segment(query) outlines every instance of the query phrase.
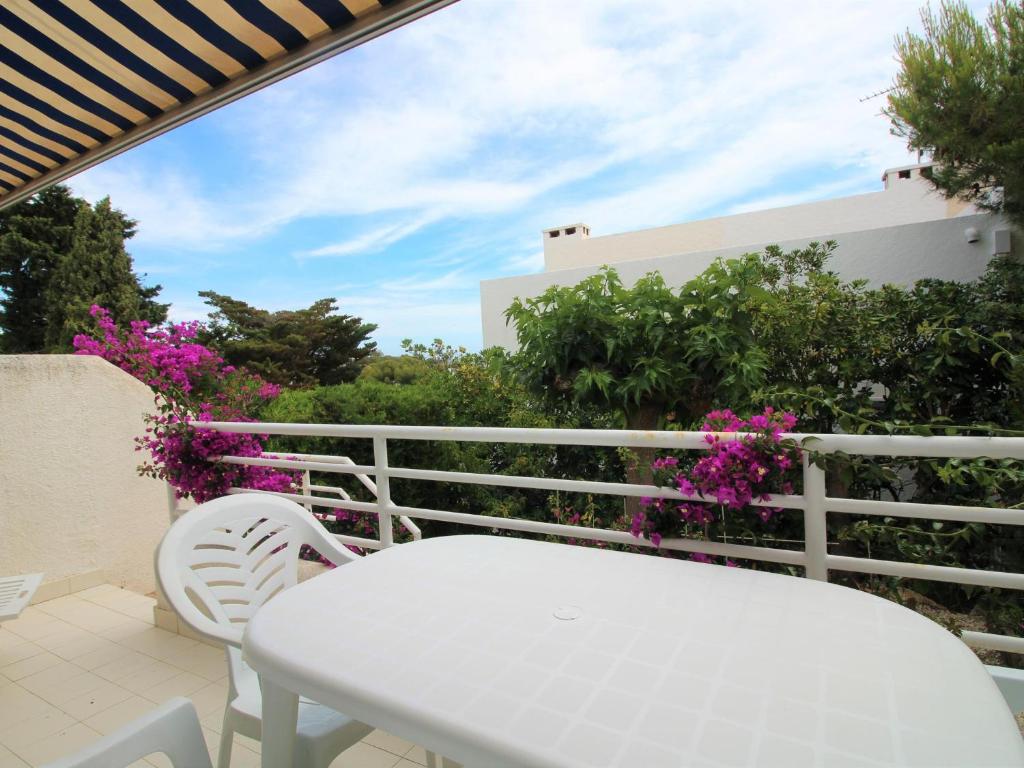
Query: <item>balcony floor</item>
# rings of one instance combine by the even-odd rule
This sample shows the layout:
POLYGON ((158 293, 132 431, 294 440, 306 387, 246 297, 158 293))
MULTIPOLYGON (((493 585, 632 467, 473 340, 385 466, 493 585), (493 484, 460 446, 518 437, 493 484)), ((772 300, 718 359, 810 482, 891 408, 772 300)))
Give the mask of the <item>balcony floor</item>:
MULTIPOLYGON (((190 697, 197 708, 214 764, 227 692, 226 663, 222 650, 153 626, 153 600, 106 584, 29 607, 18 619, 0 624, 0 768, 34 767, 73 752, 175 695, 190 697)), ((389 734, 377 730, 337 758, 331 768, 417 768, 426 764, 423 749, 389 734)), ((260 742, 236 735, 231 766, 245 768, 259 765, 260 742)), ((170 765, 164 757, 157 755, 134 764, 141 767, 170 765)))

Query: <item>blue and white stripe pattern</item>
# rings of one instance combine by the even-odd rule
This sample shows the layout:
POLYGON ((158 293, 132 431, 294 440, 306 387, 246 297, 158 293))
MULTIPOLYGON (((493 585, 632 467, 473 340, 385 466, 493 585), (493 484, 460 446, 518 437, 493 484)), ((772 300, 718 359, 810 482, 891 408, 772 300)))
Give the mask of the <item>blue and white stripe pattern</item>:
MULTIPOLYGON (((1 0, 0 5, 0 206, 89 165, 84 160, 106 156, 145 139, 162 120, 165 128, 196 116, 199 98, 215 105, 219 91, 228 91, 255 74, 273 75, 273 80, 313 62, 300 60, 304 49, 316 47, 327 52, 329 39, 366 30, 366 39, 445 4, 451 0, 83 0, 1 0)), ((350 39, 340 50, 362 41, 350 39)), ((268 76, 248 90, 272 80, 268 76)), ((244 89, 235 87, 232 99, 244 89)))

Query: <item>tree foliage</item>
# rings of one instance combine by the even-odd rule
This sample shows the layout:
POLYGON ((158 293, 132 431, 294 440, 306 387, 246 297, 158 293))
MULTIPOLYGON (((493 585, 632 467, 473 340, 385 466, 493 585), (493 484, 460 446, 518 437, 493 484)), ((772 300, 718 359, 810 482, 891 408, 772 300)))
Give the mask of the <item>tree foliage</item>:
POLYGON ((963 2, 942 2, 937 14, 929 6, 922 10, 923 35, 908 32, 897 38, 896 50, 900 66, 885 114, 891 119, 893 132, 907 140, 909 148, 929 154, 936 162, 931 181, 946 195, 971 200, 986 210, 1002 211, 1019 226, 1024 223, 1024 5, 1010 0, 998 0, 991 6, 986 24, 974 18, 963 2))
POLYGON ((145 287, 133 270, 132 260, 124 245, 135 233, 135 223, 104 199, 93 206, 73 196, 68 188, 57 184, 0 213, 0 351, 11 353, 71 351, 72 338, 92 325, 88 310, 94 303, 108 307, 115 321, 145 320, 156 323, 165 320, 167 305, 155 302, 160 286, 145 287))
POLYGON ((715 261, 705 272, 673 291, 656 272, 645 276, 627 289, 613 269, 607 268, 573 286, 553 286, 537 298, 515 300, 505 315, 515 324, 519 348, 510 365, 527 388, 541 396, 610 408, 622 414, 627 428, 654 429, 668 412, 678 409, 687 423, 702 416, 714 402, 747 397, 763 380, 766 361, 752 334, 754 304, 767 296, 758 283, 760 275, 758 257, 751 255, 740 259, 715 261))
POLYGON ((376 343, 368 340, 377 325, 365 323, 360 318, 337 313, 336 300, 329 298, 318 300, 305 309, 272 312, 254 307, 242 301, 211 291, 199 293, 214 310, 200 340, 216 348, 231 365, 243 366, 267 380, 283 386, 302 387, 337 384, 355 379, 376 349, 376 343))

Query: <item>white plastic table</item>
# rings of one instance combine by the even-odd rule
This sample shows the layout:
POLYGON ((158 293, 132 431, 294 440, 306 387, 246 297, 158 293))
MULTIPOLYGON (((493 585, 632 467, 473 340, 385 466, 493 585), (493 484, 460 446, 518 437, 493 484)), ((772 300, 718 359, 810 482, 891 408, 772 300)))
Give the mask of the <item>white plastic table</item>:
POLYGON ((262 675, 264 699, 262 765, 279 768, 290 764, 297 693, 470 766, 624 766, 647 768, 693 766, 1024 766, 1024 743, 994 681, 964 644, 938 625, 894 603, 850 589, 801 578, 573 546, 486 536, 453 536, 396 546, 289 589, 260 610, 248 625, 243 644, 245 658, 262 675))

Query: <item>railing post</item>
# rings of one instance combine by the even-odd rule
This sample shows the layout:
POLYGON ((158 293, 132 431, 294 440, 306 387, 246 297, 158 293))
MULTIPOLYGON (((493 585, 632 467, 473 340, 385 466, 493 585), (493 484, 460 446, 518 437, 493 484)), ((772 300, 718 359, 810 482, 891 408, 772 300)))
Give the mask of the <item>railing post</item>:
POLYGON ((165 482, 167 498, 169 523, 173 525, 179 515, 179 511, 178 500, 176 496, 174 487, 169 482, 165 482))
POLYGON ((390 510, 391 505, 390 486, 390 476, 388 470, 387 441, 385 437, 373 437, 376 491, 379 522, 379 534, 382 548, 390 547, 393 543, 392 520, 390 510))
POLYGON ((806 559, 805 574, 807 578, 828 581, 827 556, 826 493, 826 478, 824 470, 814 465, 806 451, 803 455, 803 494, 805 503, 804 516, 805 542, 805 555, 806 559))
MULTIPOLYGON (((303 471, 302 478, 302 495, 308 498, 311 494, 311 487, 310 471, 307 469, 303 471)), ((313 509, 311 503, 307 501, 303 505, 307 512, 312 513, 313 509)))

